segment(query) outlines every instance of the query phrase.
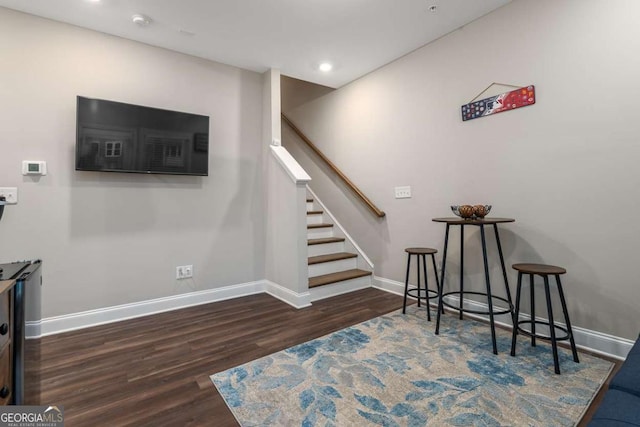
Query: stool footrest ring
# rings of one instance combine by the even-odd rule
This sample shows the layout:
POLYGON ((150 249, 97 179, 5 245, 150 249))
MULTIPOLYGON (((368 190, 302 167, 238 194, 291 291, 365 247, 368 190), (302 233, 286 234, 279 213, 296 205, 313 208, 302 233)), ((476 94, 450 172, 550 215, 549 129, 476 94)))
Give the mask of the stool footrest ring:
MULTIPOLYGON (((445 301, 444 302, 444 297, 451 295, 459 296, 461 292, 457 291, 450 291, 452 292, 443 293, 442 297, 443 299, 442 304, 452 309, 466 313, 478 314, 487 315, 492 314, 487 310, 477 310, 466 308, 461 308, 445 301)), ((511 303, 505 298, 497 296, 492 295, 491 298, 496 299, 503 302, 508 304, 509 308, 499 307, 493 306, 493 315, 507 314, 511 314, 513 310, 511 303)), ((485 293, 473 291, 463 291, 462 293, 464 299, 464 295, 479 295, 488 298, 488 295, 485 293)))
POLYGON ((429 289, 429 290, 415 288, 409 288, 407 291, 407 295, 414 298, 424 300, 430 299, 434 299, 439 297, 438 293, 434 290, 429 289), (423 295, 427 290, 428 293, 428 297, 427 295, 423 295))
MULTIPOLYGON (((544 335, 537 333, 534 334, 530 331, 528 331, 520 327, 521 324, 530 324, 534 323, 534 321, 530 320, 522 320, 517 322, 517 327, 518 333, 528 336, 551 341, 551 336, 544 335)), ((558 325, 554 325, 554 328, 561 331, 567 335, 560 337, 556 336, 555 341, 570 340, 570 335, 567 328, 558 325)), ((544 325, 550 327, 550 323, 546 321, 535 321, 536 326, 537 325, 544 325)))

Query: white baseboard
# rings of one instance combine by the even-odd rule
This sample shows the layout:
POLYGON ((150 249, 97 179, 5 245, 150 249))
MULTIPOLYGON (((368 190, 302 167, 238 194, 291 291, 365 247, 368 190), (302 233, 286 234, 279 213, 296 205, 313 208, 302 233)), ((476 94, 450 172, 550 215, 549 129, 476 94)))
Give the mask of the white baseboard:
POLYGON ((261 293, 265 291, 265 281, 258 281, 207 290, 193 292, 134 303, 115 306, 64 315, 46 318, 39 322, 30 322, 26 327, 25 334, 27 338, 35 338, 100 325, 178 309, 261 293))
POLYGON ((306 292, 301 294, 292 291, 282 286, 268 280, 265 280, 265 292, 274 297, 298 309, 311 306, 310 293, 306 292))
MULTIPOLYGON (((267 293, 296 308, 310 307, 313 296, 310 292, 299 294, 270 281, 262 280, 247 283, 183 294, 151 300, 52 317, 25 323, 25 338, 36 338, 139 317, 210 303, 262 293, 267 293)), ((595 353, 614 358, 624 360, 633 345, 634 341, 575 326, 572 326, 577 346, 595 353)), ((404 283, 384 278, 373 276, 372 287, 403 296, 404 283)), ((478 310, 486 310, 488 304, 466 299, 464 306, 478 310)), ((506 315, 499 315, 495 323, 511 328, 512 324, 510 317, 506 315)), ((487 316, 466 313, 466 316, 486 320, 487 316)), ((452 305, 459 301, 454 295, 446 298, 452 305)), ((527 319, 526 315, 522 314, 522 319, 527 319)), ((371 285, 362 285, 363 288, 371 285)))
MULTIPOLYGON (((576 346, 582 349, 590 351, 594 353, 620 360, 624 360, 634 343, 634 341, 579 327, 572 325, 576 346)), ((373 287, 379 289, 399 295, 404 295, 404 283, 376 276, 373 277, 373 287)), ((465 299, 463 307, 485 312, 489 306, 485 303, 465 299)), ((498 315, 495 320, 496 324, 512 328, 512 321, 509 315, 498 315)), ((458 305, 459 297, 451 295, 444 298, 447 302, 453 305, 458 305)), ((465 316, 483 320, 488 320, 488 315, 479 315, 465 312, 465 316)), ((521 320, 527 320, 531 318, 528 315, 521 313, 521 320)), ((545 321, 547 319, 536 316, 537 320, 545 321)), ((566 326, 560 322, 555 322, 560 326, 566 326)))
POLYGON ((372 287, 382 290, 402 296, 404 293, 404 283, 380 277, 373 275, 373 282, 372 287))
POLYGON ((267 293, 296 308, 311 306, 309 293, 298 294, 273 282, 266 280, 261 280, 253 282, 182 294, 134 303, 109 307, 47 318, 37 321, 26 322, 25 329, 25 335, 27 339, 36 338, 134 318, 210 303, 262 293, 267 293))
POLYGON ((34 338, 38 338, 42 336, 42 320, 40 321, 26 321, 25 324, 25 338, 27 339, 34 338))

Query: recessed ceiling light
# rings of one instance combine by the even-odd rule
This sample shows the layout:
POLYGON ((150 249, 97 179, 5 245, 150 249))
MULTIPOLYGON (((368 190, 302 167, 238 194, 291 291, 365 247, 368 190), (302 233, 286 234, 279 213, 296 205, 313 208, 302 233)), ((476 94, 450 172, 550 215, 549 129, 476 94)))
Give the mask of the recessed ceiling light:
POLYGON ((88 2, 93 3, 98 3, 102 0, 87 0, 88 2))
POLYGON ((319 70, 324 72, 328 72, 332 70, 333 66, 332 64, 327 62, 324 62, 319 65, 319 70))
POLYGON ((151 23, 151 19, 144 15, 140 14, 134 14, 132 17, 132 21, 136 24, 140 26, 146 26, 150 24, 151 23))

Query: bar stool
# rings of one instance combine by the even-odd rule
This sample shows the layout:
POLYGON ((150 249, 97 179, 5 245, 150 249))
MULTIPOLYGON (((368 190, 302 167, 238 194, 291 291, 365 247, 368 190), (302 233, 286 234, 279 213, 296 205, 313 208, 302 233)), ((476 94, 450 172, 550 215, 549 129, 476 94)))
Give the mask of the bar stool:
POLYGON ((512 268, 518 271, 518 279, 513 332, 512 339, 511 356, 515 356, 516 343, 516 339, 518 332, 522 333, 531 337, 531 345, 536 346, 536 338, 551 340, 554 361, 555 373, 560 374, 559 362, 557 346, 557 341, 566 340, 570 341, 574 361, 579 364, 579 361, 563 291, 559 275, 567 273, 564 268, 550 265, 521 263, 512 265, 512 268), (536 320, 535 315, 534 275, 540 275, 544 280, 544 285, 546 297, 548 317, 548 322, 536 320), (554 275, 567 328, 559 326, 554 323, 548 276, 554 275), (531 320, 519 320, 520 301, 522 281, 522 275, 529 275, 530 279, 530 290, 531 320), (536 324, 548 325, 550 336, 542 335, 536 333, 536 324), (522 324, 531 324, 531 331, 526 331, 519 326, 522 324), (556 329, 562 331, 567 335, 559 337, 556 336, 556 329))
POLYGON ((421 301, 425 301, 427 307, 428 321, 431 321, 429 302, 430 299, 438 298, 440 290, 440 285, 437 273, 435 258, 436 249, 428 248, 406 248, 405 251, 407 254, 407 264, 403 308, 403 315, 406 311, 407 295, 417 299, 418 308, 421 306, 421 301), (436 281, 437 291, 429 290, 428 285, 426 261, 426 255, 430 255, 432 260, 434 274, 436 281), (409 275, 412 255, 415 255, 417 260, 417 288, 409 288, 409 275), (424 295, 422 292, 420 281, 420 259, 422 259, 424 278, 424 295))

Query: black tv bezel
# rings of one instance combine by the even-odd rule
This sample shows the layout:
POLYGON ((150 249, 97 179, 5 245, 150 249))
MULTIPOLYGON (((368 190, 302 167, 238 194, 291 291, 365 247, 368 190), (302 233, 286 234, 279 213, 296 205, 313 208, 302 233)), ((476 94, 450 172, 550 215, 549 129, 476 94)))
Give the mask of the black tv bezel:
POLYGON ((166 109, 137 104, 128 103, 106 99, 89 97, 78 95, 76 97, 76 129, 75 152, 75 157, 74 162, 76 171, 93 172, 123 173, 128 174, 159 175, 184 176, 200 176, 204 177, 209 176, 209 159, 207 154, 207 166, 205 173, 182 172, 143 170, 93 168, 79 167, 80 133, 79 113, 80 109, 80 100, 82 99, 91 101, 108 102, 132 107, 141 108, 163 112, 178 114, 182 114, 190 116, 195 116, 207 119, 207 153, 209 153, 210 133, 210 116, 206 115, 166 109))

